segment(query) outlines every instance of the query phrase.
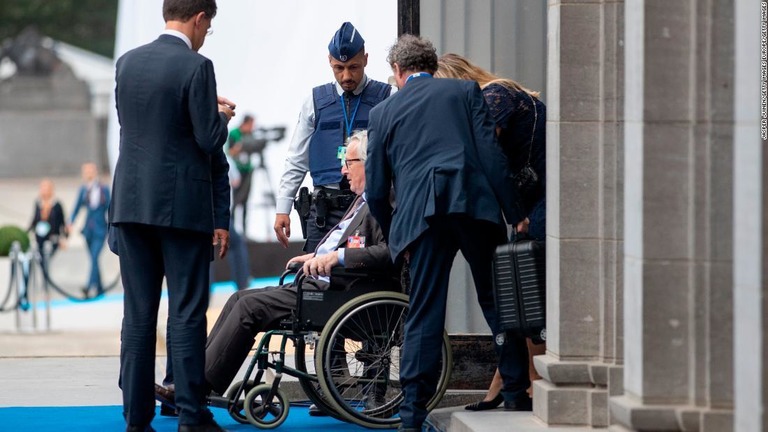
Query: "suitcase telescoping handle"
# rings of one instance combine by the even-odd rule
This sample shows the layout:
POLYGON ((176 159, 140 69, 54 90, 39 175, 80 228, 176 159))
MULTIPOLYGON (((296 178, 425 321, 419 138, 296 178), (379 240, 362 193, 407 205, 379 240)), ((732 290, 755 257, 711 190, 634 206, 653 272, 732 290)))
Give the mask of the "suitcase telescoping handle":
POLYGON ((513 226, 510 235, 510 240, 509 238, 510 243, 514 243, 523 240, 528 239, 531 237, 526 233, 522 233, 518 232, 516 226, 513 226))

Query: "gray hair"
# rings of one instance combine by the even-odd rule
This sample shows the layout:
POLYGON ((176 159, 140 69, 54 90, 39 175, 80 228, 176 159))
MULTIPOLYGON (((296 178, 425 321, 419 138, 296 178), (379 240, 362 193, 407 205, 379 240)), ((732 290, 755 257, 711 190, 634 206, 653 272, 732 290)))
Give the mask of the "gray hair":
POLYGON ((359 130, 354 132, 349 141, 348 147, 351 146, 353 141, 357 142, 357 149, 359 154, 359 158, 364 162, 367 158, 367 144, 368 146, 367 130, 359 130))
POLYGON ((438 69, 438 59, 435 48, 429 40, 424 38, 408 34, 404 34, 398 38, 397 42, 390 48, 387 60, 392 68, 396 62, 401 71, 409 71, 418 72, 423 71, 432 74, 438 69))

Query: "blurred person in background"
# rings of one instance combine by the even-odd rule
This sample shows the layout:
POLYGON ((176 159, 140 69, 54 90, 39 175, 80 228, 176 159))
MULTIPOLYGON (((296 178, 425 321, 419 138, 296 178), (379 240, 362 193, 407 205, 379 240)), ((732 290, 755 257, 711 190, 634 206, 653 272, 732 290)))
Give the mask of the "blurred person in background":
MULTIPOLYGON (((240 233, 245 237, 247 224, 247 204, 251 189, 251 185, 254 168, 251 160, 251 156, 249 152, 245 151, 244 144, 252 138, 255 126, 255 119, 251 114, 246 114, 238 127, 231 130, 228 137, 227 148, 228 155, 231 159, 230 164, 234 163, 239 176, 238 185, 233 187, 233 203, 232 208, 233 216, 238 207, 241 207, 242 223, 242 227, 240 233)), ((235 231, 233 226, 231 233, 235 231)))
POLYGON ((27 231, 34 233, 37 245, 42 261, 42 265, 46 266, 45 242, 49 242, 51 246, 48 258, 52 257, 60 246, 64 247, 66 238, 68 234, 65 215, 61 203, 54 197, 54 185, 51 179, 45 178, 40 182, 38 198, 35 201, 34 205, 33 218, 27 231))
POLYGON ((93 290, 95 296, 103 294, 103 288, 99 264, 99 257, 104 245, 108 229, 107 220, 107 213, 110 201, 109 187, 99 181, 97 165, 90 162, 82 164, 81 173, 83 183, 79 189, 68 228, 74 223, 82 207, 85 207, 85 220, 81 231, 85 239, 89 253, 90 263, 89 279, 82 291, 87 299, 93 290))

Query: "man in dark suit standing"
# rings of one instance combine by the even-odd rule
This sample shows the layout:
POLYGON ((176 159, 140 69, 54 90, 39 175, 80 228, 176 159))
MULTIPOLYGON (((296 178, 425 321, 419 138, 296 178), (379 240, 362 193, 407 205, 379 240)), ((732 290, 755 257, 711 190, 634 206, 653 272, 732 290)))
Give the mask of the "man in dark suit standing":
POLYGON ((121 351, 120 385, 123 391, 124 415, 130 431, 154 431, 150 424, 154 416, 154 370, 157 316, 163 278, 167 280, 169 296, 169 328, 179 412, 179 431, 220 431, 206 405, 205 396, 208 392, 204 378, 206 318, 209 296, 209 262, 213 257, 212 243, 220 245, 219 257, 224 257, 228 248, 229 204, 228 166, 222 147, 227 137, 227 123, 234 114, 234 104, 216 95, 216 83, 212 62, 197 52, 203 44, 217 10, 216 0, 164 0, 162 12, 167 27, 157 40, 128 52, 118 60, 116 68, 116 103, 121 129, 120 153, 114 175, 113 200, 110 209, 110 223, 114 225, 110 246, 116 245, 125 293, 121 351))
POLYGON ((530 400, 525 392, 528 386, 527 352, 524 339, 506 341, 497 328, 491 284, 493 253, 497 244, 504 242, 506 233, 502 211, 508 223, 516 224, 524 217, 515 204, 514 188, 508 175, 505 157, 495 141, 494 125, 477 82, 431 78, 437 68, 437 56, 430 41, 411 35, 403 35, 390 50, 388 59, 400 90, 370 111, 367 191, 371 212, 381 225, 389 244, 393 260, 403 256, 409 263, 411 280, 410 307, 406 323, 400 375, 404 391, 404 399, 400 411, 402 430, 419 431, 427 415, 426 406, 437 385, 450 270, 457 250, 461 250, 471 268, 479 302, 487 322, 497 337, 501 373, 504 380, 505 406, 509 409, 530 410, 530 400), (390 204, 390 189, 394 187, 396 212, 390 204))

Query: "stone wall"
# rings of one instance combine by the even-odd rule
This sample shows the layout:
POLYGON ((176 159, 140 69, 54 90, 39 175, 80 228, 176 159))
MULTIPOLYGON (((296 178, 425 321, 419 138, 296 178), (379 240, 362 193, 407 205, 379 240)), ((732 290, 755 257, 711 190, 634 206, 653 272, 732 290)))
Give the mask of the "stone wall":
POLYGON ((86 84, 76 78, 65 65, 49 76, 15 76, 0 82, 0 178, 79 175, 81 164, 86 161, 95 161, 103 167, 105 159, 103 138, 100 133, 98 120, 91 114, 89 89, 86 84))

